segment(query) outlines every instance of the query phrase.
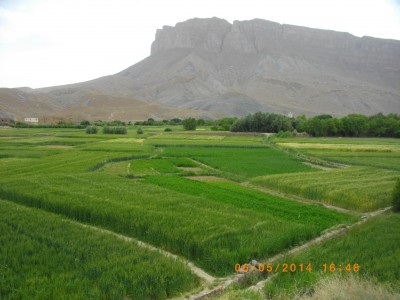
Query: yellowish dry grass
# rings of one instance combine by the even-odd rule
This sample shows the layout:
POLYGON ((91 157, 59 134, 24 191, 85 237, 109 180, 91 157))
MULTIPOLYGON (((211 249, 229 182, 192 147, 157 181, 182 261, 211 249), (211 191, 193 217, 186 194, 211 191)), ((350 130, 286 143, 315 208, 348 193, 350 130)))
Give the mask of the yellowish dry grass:
POLYGON ((351 275, 353 276, 341 277, 337 276, 324 278, 319 282, 315 288, 315 292, 311 295, 301 296, 295 297, 295 299, 308 300, 319 300, 332 299, 339 300, 358 299, 362 300, 369 299, 380 299, 393 300, 400 299, 400 293, 394 291, 389 285, 376 283, 371 280, 364 279, 356 275, 351 275))
POLYGON ((132 138, 119 138, 115 139, 111 139, 103 141, 101 142, 108 143, 133 143, 142 144, 144 141, 144 139, 132 138))
POLYGON ((400 145, 388 145, 366 144, 361 145, 359 144, 335 144, 313 143, 278 143, 276 144, 282 147, 301 149, 308 149, 331 150, 347 151, 364 152, 400 152, 400 145))

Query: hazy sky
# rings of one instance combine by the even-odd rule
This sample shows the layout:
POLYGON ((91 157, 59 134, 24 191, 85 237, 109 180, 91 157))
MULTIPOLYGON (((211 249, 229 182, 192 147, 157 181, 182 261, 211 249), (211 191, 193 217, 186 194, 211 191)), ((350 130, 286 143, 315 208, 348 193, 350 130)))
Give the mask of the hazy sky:
POLYGON ((345 31, 357 36, 369 36, 396 39, 400 40, 400 0, 212 0, 78 0, 0 0, 0 87, 12 87, 29 86, 34 88, 78 82, 116 73, 147 57, 157 29, 196 17, 219 17, 229 21, 259 18, 286 24, 300 25, 309 27, 345 31))

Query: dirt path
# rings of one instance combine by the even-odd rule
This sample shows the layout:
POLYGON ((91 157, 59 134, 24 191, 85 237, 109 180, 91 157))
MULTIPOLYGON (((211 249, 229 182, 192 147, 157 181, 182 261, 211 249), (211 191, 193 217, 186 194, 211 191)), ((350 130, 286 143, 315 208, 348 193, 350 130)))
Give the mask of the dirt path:
MULTIPOLYGON (((337 229, 332 230, 320 236, 315 238, 304 244, 300 246, 293 248, 287 252, 279 254, 273 257, 269 258, 267 263, 274 263, 283 258, 285 255, 292 254, 309 249, 312 246, 320 243, 324 241, 347 233, 351 229, 364 223, 370 219, 385 213, 391 209, 391 206, 371 213, 364 214, 361 219, 361 220, 351 225, 337 229)), ((242 282, 248 278, 258 273, 256 272, 249 273, 242 273, 230 276, 224 279, 219 285, 212 288, 208 288, 194 295, 190 296, 191 300, 207 299, 214 296, 218 295, 222 293, 229 287, 233 284, 242 282)), ((266 283, 270 281, 270 280, 279 273, 274 273, 264 280, 259 282, 252 286, 248 288, 248 290, 261 291, 266 283)))
POLYGON ((125 241, 134 243, 140 247, 145 248, 149 250, 158 252, 164 256, 178 260, 186 264, 195 275, 204 280, 206 284, 210 284, 214 282, 216 278, 206 272, 200 268, 196 266, 191 262, 181 257, 164 250, 162 250, 144 242, 135 239, 127 236, 123 235, 104 229, 94 226, 70 220, 65 220, 65 221, 93 230, 106 234, 111 235, 125 241))

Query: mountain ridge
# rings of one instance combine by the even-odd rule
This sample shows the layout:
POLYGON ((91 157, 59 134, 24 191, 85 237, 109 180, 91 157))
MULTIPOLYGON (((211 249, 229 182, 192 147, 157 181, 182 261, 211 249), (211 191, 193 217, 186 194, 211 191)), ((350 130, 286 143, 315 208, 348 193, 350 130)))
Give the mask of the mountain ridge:
POLYGON ((74 106, 78 108, 86 107, 89 113, 91 108, 82 104, 93 98, 91 107, 99 112, 95 116, 111 116, 115 101, 125 102, 125 113, 117 114, 124 120, 149 117, 164 118, 171 116, 195 116, 205 118, 214 118, 224 116, 241 116, 261 110, 275 112, 313 115, 327 113, 340 116, 352 113, 363 113, 369 115, 380 112, 387 113, 400 111, 400 41, 364 37, 360 38, 347 33, 289 25, 259 19, 230 22, 216 18, 205 19, 195 18, 157 30, 155 39, 151 46, 151 55, 138 63, 116 74, 81 83, 23 91, 38 97, 51 98, 58 107, 74 106), (105 113, 101 113, 99 108, 95 108, 96 99, 104 99, 100 102, 105 113), (141 107, 149 106, 140 113, 133 113, 140 102, 141 107))

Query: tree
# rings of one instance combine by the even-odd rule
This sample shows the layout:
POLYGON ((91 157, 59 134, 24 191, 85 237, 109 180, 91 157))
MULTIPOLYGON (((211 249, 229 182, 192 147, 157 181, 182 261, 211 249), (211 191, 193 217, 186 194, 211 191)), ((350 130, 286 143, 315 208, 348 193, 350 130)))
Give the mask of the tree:
POLYGON ((92 124, 87 120, 82 120, 80 123, 80 125, 84 126, 88 126, 92 124))
POLYGON ((192 118, 184 119, 182 123, 185 130, 196 130, 197 124, 196 119, 192 118))
POLYGON ((397 179, 397 181, 394 188, 392 195, 392 199, 393 209, 395 212, 400 212, 400 179, 397 179))
POLYGON ((361 136, 365 134, 367 130, 367 123, 368 119, 366 116, 359 114, 351 114, 346 117, 342 118, 344 132, 346 136, 361 136))
POLYGON ((169 121, 169 125, 178 125, 182 123, 182 120, 178 118, 174 118, 169 121))
POLYGON ((197 125, 200 126, 204 126, 205 124, 205 120, 201 119, 198 119, 197 121, 197 125))
POLYGON ((95 126, 87 126, 86 129, 86 133, 89 134, 97 134, 98 130, 99 129, 95 126))
POLYGON ((269 132, 276 133, 280 131, 289 131, 293 130, 292 123, 292 119, 286 116, 272 113, 268 113, 256 112, 255 114, 246 116, 235 121, 232 125, 230 130, 233 132, 269 132))

